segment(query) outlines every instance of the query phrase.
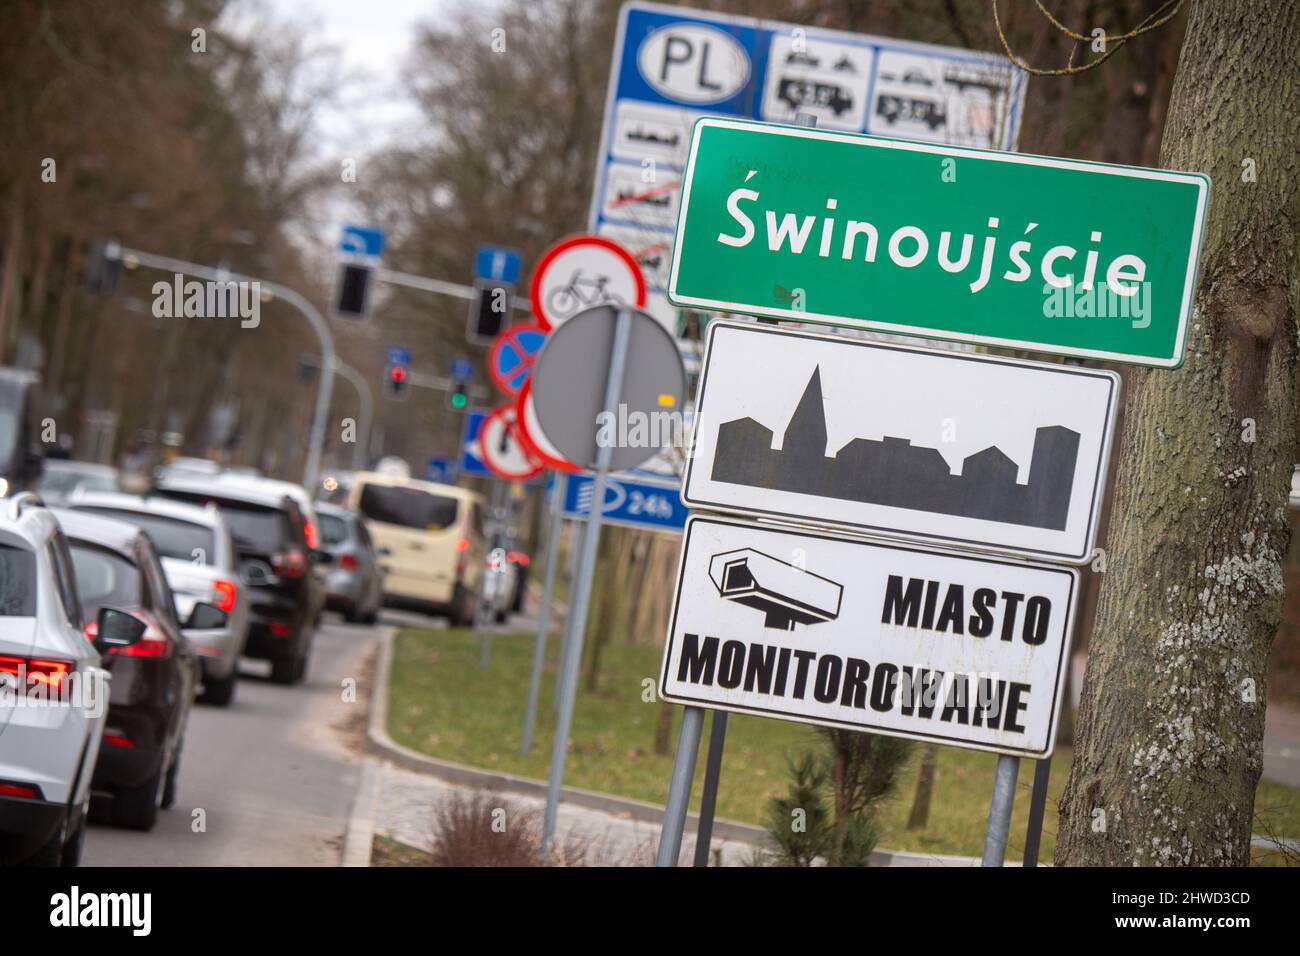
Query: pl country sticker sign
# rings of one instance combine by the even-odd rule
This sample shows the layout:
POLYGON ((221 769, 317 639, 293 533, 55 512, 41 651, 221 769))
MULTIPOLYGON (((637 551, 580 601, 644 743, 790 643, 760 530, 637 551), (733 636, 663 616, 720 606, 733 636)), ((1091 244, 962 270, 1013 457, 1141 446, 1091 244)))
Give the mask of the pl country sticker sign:
POLYGON ((833 536, 696 516, 688 520, 660 682, 662 697, 675 702, 935 742, 1038 759, 1052 753, 1079 576, 1075 569, 926 551, 833 536))

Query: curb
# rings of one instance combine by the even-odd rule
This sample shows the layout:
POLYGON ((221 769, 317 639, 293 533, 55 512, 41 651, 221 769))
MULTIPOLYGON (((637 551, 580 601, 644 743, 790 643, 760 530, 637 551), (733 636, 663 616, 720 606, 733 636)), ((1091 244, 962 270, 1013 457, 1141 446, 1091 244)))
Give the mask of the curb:
MULTIPOLYGON (((390 630, 381 638, 379 658, 372 687, 367 730, 369 746, 400 766, 438 778, 450 783, 544 798, 548 790, 546 781, 500 772, 490 771, 433 758, 397 743, 386 732, 388 689, 394 632, 390 630)), ((661 805, 565 786, 561 791, 561 802, 648 823, 661 823, 664 811, 661 805)), ((766 831, 758 827, 715 818, 713 833, 716 838, 758 845, 766 841, 766 831)), ((687 821, 686 833, 695 833, 699 815, 690 814, 687 821)))
MULTIPOLYGON (((367 729, 367 741, 370 748, 404 768, 435 777, 452 784, 545 798, 548 783, 536 779, 482 769, 433 758, 397 743, 386 732, 389 676, 391 669, 394 629, 390 629, 381 637, 379 657, 372 686, 367 729)), ((665 811, 659 805, 583 789, 564 787, 561 791, 561 802, 648 823, 661 823, 665 811)), ((870 865, 880 867, 918 866, 925 867, 961 867, 980 866, 977 857, 943 856, 877 849, 872 853, 870 865)), ((760 827, 714 818, 713 838, 753 845, 768 845, 768 833, 760 827)), ((688 814, 684 834, 696 834, 699 821, 698 814, 688 814)), ((373 806, 369 814, 373 822, 373 806)))
POLYGON ((362 766, 361 780, 348 822, 343 847, 341 867, 369 867, 371 863, 381 767, 375 760, 365 760, 362 766))

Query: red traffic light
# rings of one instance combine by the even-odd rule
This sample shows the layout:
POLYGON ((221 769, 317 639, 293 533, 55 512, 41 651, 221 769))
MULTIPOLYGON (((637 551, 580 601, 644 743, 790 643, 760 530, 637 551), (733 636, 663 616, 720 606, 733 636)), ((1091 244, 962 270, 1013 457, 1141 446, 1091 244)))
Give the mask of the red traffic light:
POLYGON ((395 365, 390 368, 390 379, 393 384, 398 385, 403 384, 406 380, 409 372, 405 366, 395 365))

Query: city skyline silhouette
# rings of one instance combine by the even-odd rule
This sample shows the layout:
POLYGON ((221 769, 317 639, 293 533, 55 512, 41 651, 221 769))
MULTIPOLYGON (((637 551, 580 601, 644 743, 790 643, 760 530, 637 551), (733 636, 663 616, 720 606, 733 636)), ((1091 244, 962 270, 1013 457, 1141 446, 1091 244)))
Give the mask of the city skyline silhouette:
POLYGON ((1018 465, 994 444, 963 459, 962 474, 954 475, 937 448, 912 445, 910 438, 886 435, 881 440, 854 438, 832 456, 826 455, 827 433, 819 366, 815 368, 785 430, 781 449, 772 449, 773 431, 749 416, 720 424, 711 478, 721 482, 1063 531, 1068 517, 1080 437, 1079 433, 1059 425, 1037 427, 1027 484, 1017 483, 1018 465))

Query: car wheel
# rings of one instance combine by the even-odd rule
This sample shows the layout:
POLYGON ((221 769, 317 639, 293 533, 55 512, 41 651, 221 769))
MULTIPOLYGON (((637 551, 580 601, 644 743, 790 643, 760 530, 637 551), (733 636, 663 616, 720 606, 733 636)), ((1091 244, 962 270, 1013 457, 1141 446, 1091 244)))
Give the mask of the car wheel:
POLYGON ((79 867, 87 824, 88 813, 82 813, 76 832, 64 843, 61 853, 59 863, 60 867, 79 867))
POLYGON ((291 685, 296 681, 299 670, 298 658, 292 658, 272 661, 271 680, 276 683, 284 685, 291 685))
POLYGON ((57 867, 61 865, 64 848, 66 844, 65 833, 66 822, 64 822, 41 848, 20 864, 29 867, 57 867))
POLYGON ((175 803, 177 795, 177 781, 179 764, 183 743, 183 738, 178 744, 171 764, 165 777, 160 804, 160 809, 170 809, 175 803))
POLYGON ((474 616, 470 606, 470 597, 467 589, 458 584, 455 587, 451 609, 449 616, 451 625, 458 627, 469 627, 473 622, 474 616))
POLYGON ((201 702, 216 706, 227 706, 234 700, 238 676, 235 670, 225 678, 204 678, 203 683, 203 691, 199 698, 201 702))
POLYGON ((111 815, 114 825, 127 828, 146 831, 152 829, 157 820, 163 788, 163 772, 161 768, 141 786, 117 789, 113 797, 111 815))

